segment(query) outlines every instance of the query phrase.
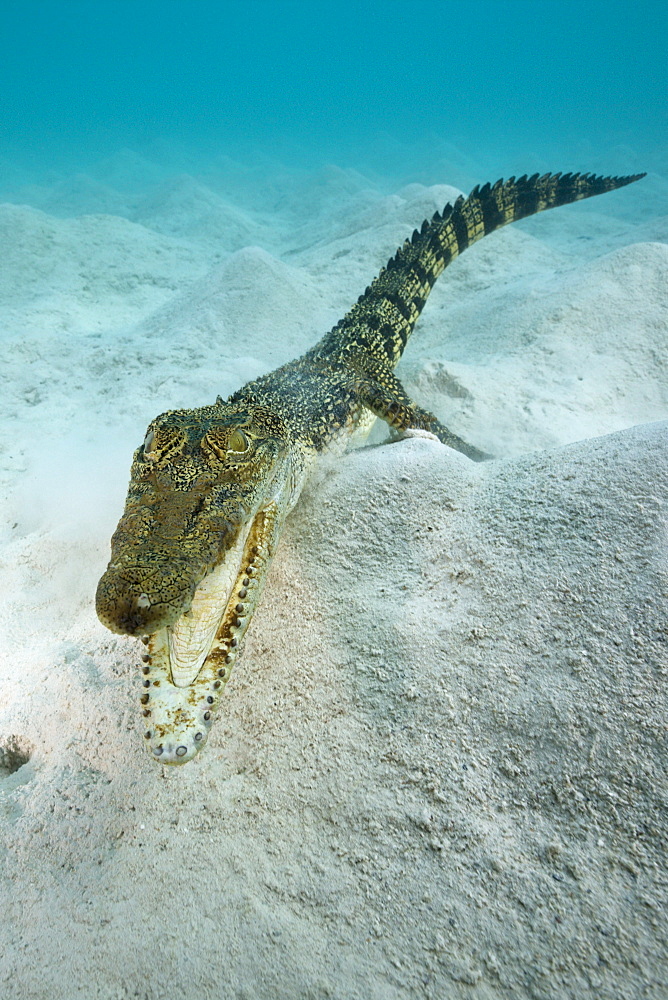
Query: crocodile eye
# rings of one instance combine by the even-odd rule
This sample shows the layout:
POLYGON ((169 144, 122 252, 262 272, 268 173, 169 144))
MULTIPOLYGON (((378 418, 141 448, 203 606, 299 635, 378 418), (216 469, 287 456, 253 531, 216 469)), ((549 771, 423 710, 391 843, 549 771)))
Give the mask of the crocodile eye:
POLYGON ((233 459, 234 456, 239 456, 249 451, 251 441, 244 432, 238 428, 231 429, 224 427, 210 429, 201 441, 201 446, 204 452, 224 463, 233 459))
POLYGON ((172 461, 183 453, 187 440, 183 431, 178 428, 158 425, 157 427, 149 427, 143 445, 143 453, 145 458, 151 462, 158 463, 165 461, 172 461))
POLYGON ((249 446, 249 441, 246 435, 240 429, 236 429, 231 435, 228 442, 228 451, 239 453, 245 452, 249 446))
POLYGON ((144 453, 147 457, 151 452, 152 454, 154 448, 155 442, 155 432, 150 428, 146 435, 143 446, 144 453))

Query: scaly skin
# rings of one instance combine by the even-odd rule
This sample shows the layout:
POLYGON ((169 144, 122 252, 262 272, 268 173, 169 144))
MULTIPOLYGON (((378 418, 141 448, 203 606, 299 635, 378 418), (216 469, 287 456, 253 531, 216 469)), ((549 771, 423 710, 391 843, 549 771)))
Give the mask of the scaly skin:
POLYGON ((111 543, 111 561, 97 588, 96 608, 101 622, 115 632, 140 637, 148 648, 143 657, 143 709, 147 727, 144 737, 155 759, 166 764, 185 763, 201 749, 255 607, 285 519, 296 502, 314 461, 326 450, 343 451, 353 436, 363 437, 377 416, 399 430, 424 429, 477 462, 490 456, 461 440, 410 399, 393 372, 433 285, 446 266, 468 246, 503 225, 547 209, 619 188, 641 178, 643 174, 619 178, 556 174, 487 184, 436 214, 401 247, 341 322, 304 356, 243 387, 226 401, 199 409, 164 412, 150 424, 143 445, 135 452, 125 510, 111 543))

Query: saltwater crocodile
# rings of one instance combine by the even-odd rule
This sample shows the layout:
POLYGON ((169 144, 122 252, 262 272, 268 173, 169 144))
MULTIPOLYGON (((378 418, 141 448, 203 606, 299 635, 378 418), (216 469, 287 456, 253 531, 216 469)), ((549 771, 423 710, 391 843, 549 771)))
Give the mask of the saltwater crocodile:
POLYGON ((377 416, 398 430, 423 429, 476 462, 491 457, 454 435, 431 414, 412 401, 393 372, 434 283, 446 266, 470 245, 501 226, 544 210, 619 188, 645 176, 603 177, 586 174, 536 175, 478 187, 422 224, 395 254, 345 317, 304 356, 244 386, 224 402, 219 396, 213 405, 165 412, 152 421, 134 456, 125 510, 111 541, 111 560, 97 588, 96 609, 101 622, 115 632, 140 637, 144 643, 142 704, 146 723, 145 740, 155 759, 164 764, 184 764, 203 747, 222 693, 255 608, 284 522, 320 453, 333 450, 342 452, 354 437, 362 439, 377 416))

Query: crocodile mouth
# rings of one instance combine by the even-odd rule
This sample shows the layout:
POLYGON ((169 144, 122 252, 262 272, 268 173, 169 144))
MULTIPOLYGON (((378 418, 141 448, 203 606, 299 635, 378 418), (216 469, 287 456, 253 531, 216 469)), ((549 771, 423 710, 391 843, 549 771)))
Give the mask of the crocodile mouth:
POLYGON ((190 608, 173 623, 141 639, 148 648, 142 658, 143 690, 141 701, 146 722, 145 741, 153 757, 160 763, 178 765, 191 760, 205 745, 225 685, 228 681, 242 641, 258 602, 277 536, 278 506, 273 502, 260 511, 242 529, 221 563, 201 581, 195 592, 190 608))

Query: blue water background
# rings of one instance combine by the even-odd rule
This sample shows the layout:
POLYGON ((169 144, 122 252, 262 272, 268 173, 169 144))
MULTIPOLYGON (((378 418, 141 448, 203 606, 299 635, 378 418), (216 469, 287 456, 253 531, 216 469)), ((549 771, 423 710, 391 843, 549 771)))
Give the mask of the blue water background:
POLYGON ((668 3, 643 0, 472 0, 456 3, 445 0, 370 0, 364 3, 183 0, 1 0, 0 11, 0 191, 11 186, 12 170, 42 181, 60 171, 82 170, 125 147, 152 159, 188 162, 224 155, 247 164, 271 159, 297 169, 332 162, 392 179, 464 183, 532 169, 654 170, 665 175, 668 128, 668 3))

